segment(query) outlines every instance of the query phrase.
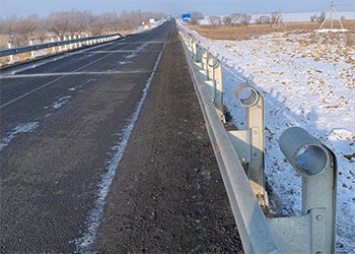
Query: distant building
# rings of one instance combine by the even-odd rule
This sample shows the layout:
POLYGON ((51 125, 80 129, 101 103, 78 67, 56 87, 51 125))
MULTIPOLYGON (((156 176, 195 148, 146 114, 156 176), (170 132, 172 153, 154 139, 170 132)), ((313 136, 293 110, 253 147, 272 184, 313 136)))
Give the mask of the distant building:
POLYGON ((191 21, 191 14, 189 13, 185 13, 181 15, 181 19, 184 21, 191 21))

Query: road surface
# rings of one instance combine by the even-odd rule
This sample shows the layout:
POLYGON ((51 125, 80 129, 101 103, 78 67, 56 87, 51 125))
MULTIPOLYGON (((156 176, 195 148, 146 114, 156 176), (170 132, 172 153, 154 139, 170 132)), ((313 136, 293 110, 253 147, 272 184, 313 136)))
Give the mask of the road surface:
POLYGON ((174 23, 168 21, 159 28, 102 45, 57 56, 48 60, 31 63, 2 71, 1 76, 0 190, 1 206, 0 213, 1 253, 112 253, 141 252, 192 253, 241 252, 240 242, 223 185, 208 137, 204 122, 174 23))

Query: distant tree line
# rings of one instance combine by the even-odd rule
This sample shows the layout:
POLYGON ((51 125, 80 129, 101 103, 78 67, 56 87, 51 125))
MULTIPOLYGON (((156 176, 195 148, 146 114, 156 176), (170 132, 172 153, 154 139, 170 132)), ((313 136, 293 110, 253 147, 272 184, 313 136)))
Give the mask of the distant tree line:
POLYGON ((316 22, 314 21, 319 22, 320 22, 320 23, 324 21, 326 17, 326 16, 325 12, 323 12, 319 15, 315 14, 310 17, 311 22, 316 22))
POLYGON ((15 46, 27 45, 30 39, 35 39, 42 43, 52 37, 55 37, 63 39, 64 36, 85 35, 100 35, 108 33, 114 33, 118 31, 134 29, 142 25, 142 22, 146 22, 153 18, 157 20, 166 17, 166 14, 161 12, 144 12, 140 10, 129 11, 124 11, 118 15, 115 11, 104 13, 100 15, 96 15, 89 11, 80 11, 73 9, 70 11, 64 11, 54 12, 50 14, 45 18, 40 18, 38 15, 34 14, 24 18, 19 18, 15 15, 4 17, 6 18, 0 17, 0 34, 8 38, 8 40, 12 40, 15 46))
MULTIPOLYGON (((212 15, 208 17, 208 21, 210 25, 215 26, 222 26, 220 25, 229 26, 248 26, 251 22, 252 16, 247 14, 239 13, 234 13, 229 15, 223 16, 212 15)), ((254 23, 257 24, 273 24, 276 20, 278 16, 281 13, 276 11, 271 13, 271 15, 261 15, 255 19, 254 23)), ((311 22, 323 22, 327 15, 323 12, 318 15, 319 14, 315 14, 310 17, 311 22)), ((341 17, 341 19, 346 19, 343 17, 341 17)))
POLYGON ((211 16, 209 16, 209 23, 213 26, 219 26, 223 24, 223 25, 228 26, 235 26, 233 25, 242 26, 248 26, 251 21, 251 15, 244 14, 240 13, 232 13, 234 14, 227 15, 222 17, 213 15, 211 16))

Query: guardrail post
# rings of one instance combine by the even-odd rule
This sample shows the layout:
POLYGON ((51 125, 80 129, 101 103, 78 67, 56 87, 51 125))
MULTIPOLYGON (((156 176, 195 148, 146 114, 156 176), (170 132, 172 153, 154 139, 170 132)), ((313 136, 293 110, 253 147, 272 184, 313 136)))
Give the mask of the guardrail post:
POLYGON ((197 59, 197 47, 196 42, 193 42, 192 47, 192 55, 193 53, 192 57, 193 61, 195 61, 196 63, 197 59))
POLYGON ((214 103, 216 108, 217 113, 223 123, 225 123, 224 109, 223 98, 223 93, 222 72, 222 66, 220 62, 214 57, 211 54, 207 62, 208 63, 209 75, 212 80, 214 93, 213 95, 214 99, 214 103))
POLYGON ((78 47, 81 48, 82 46, 81 36, 79 33, 78 38, 80 40, 78 44, 78 47))
POLYGON ((247 175, 254 191, 262 207, 266 208, 269 206, 267 194, 265 190, 264 156, 264 100, 263 95, 254 88, 246 83, 238 85, 235 92, 237 98, 241 105, 245 107, 247 111, 247 130, 239 130, 229 131, 229 135, 241 161, 245 166, 247 175))
POLYGON ((208 73, 208 68, 207 63, 209 55, 209 54, 208 50, 207 50, 203 48, 202 47, 203 52, 202 50, 202 68, 204 71, 207 78, 207 80, 209 80, 208 73))
MULTIPOLYGON (((68 51, 68 46, 66 43, 64 46, 64 50, 67 51, 68 51)), ((63 38, 63 41, 66 41, 67 40, 65 35, 63 38)))
MULTIPOLYGON (((77 41, 75 41, 74 44, 74 49, 77 49, 78 47, 77 41)), ((76 40, 77 38, 76 34, 75 36, 74 34, 73 39, 76 40)))
MULTIPOLYGON (((71 50, 73 49, 73 44, 69 42, 69 47, 68 45, 70 51, 71 50)), ((70 38, 67 40, 71 41, 72 39, 70 34, 68 38, 70 38)))
MULTIPOLYGON (((54 45, 52 48, 52 54, 56 54, 56 49, 54 45)), ((53 37, 51 39, 52 44, 53 43, 55 42, 55 41, 53 37)))
POLYGON ((201 68, 203 69, 202 56, 202 55, 204 52, 204 48, 203 48, 198 44, 195 46, 197 47, 196 50, 196 57, 195 61, 196 63, 200 63, 201 64, 201 68))
MULTIPOLYGON (((35 52, 33 49, 31 52, 31 57, 29 58, 34 59, 35 57, 35 52)), ((32 45, 33 47, 33 43, 34 39, 30 39, 29 43, 31 47, 32 45)))
POLYGON ((311 135, 305 130, 299 127, 293 127, 288 129, 281 135, 279 143, 280 148, 289 162, 290 162, 298 174, 302 176, 302 217, 294 217, 270 218, 269 223, 279 244, 281 251, 291 253, 335 253, 336 225, 336 205, 337 167, 335 155, 317 139, 311 135))
MULTIPOLYGON (((58 45, 58 52, 61 52, 62 50, 62 49, 61 45, 58 45)), ((57 40, 59 44, 61 40, 61 39, 58 35, 57 40)))
POLYGON ((212 54, 208 53, 206 61, 206 65, 207 77, 208 80, 214 80, 214 71, 213 64, 214 60, 213 60, 214 58, 212 54), (210 61, 212 58, 212 64, 211 66, 210 61))
MULTIPOLYGON (((13 64, 14 62, 14 57, 15 56, 11 55, 9 57, 9 64, 13 64)), ((12 49, 12 46, 13 42, 14 41, 10 40, 8 42, 8 49, 12 49)))

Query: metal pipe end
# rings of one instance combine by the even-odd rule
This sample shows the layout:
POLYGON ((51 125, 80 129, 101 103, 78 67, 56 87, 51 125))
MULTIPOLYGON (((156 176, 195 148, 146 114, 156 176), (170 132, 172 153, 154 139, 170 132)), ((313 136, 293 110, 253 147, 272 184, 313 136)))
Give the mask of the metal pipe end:
POLYGON ((209 59, 208 60, 208 65, 212 68, 214 69, 218 67, 220 63, 219 62, 214 56, 210 55, 209 59))
POLYGON ((291 127, 282 133, 280 137, 279 144, 281 150, 287 159, 292 165, 298 174, 307 177, 314 176, 318 175, 322 173, 329 167, 330 163, 330 157, 327 148, 322 145, 319 140, 312 136, 305 130, 299 127, 291 127))
POLYGON ((235 94, 239 102, 245 107, 251 107, 257 104, 259 100, 260 95, 258 91, 257 90, 246 83, 242 83, 236 87, 235 94))

